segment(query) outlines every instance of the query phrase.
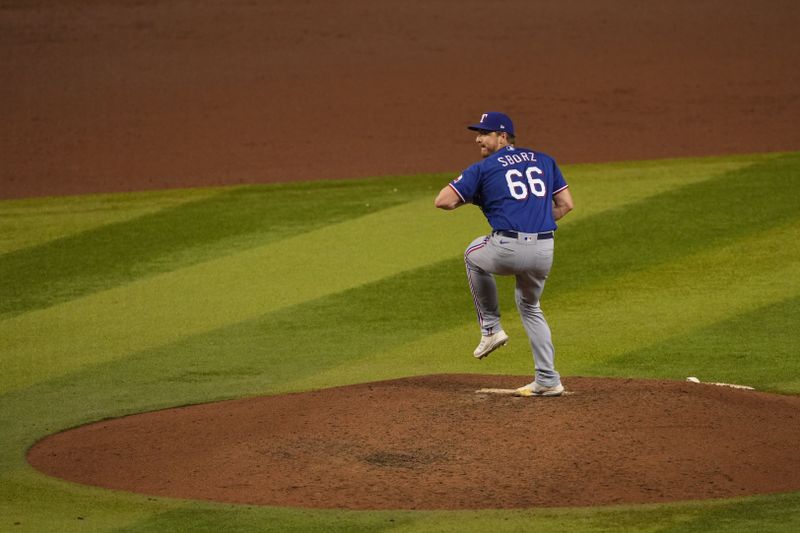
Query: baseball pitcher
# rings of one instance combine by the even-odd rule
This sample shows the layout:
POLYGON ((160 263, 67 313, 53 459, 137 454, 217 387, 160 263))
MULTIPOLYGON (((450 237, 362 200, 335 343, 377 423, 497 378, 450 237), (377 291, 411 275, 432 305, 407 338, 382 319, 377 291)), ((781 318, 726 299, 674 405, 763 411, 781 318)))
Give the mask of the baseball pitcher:
POLYGON ((526 148, 516 148, 513 122, 507 115, 497 112, 484 113, 478 123, 467 127, 477 133, 476 142, 480 149, 482 160, 470 166, 440 191, 435 201, 436 208, 451 210, 469 202, 480 207, 492 229, 491 234, 475 239, 466 250, 465 259, 469 287, 472 294, 482 335, 473 355, 480 360, 507 343, 508 337, 501 325, 497 290, 494 275, 513 275, 516 279, 515 300, 532 349, 535 368, 534 382, 515 390, 521 396, 559 396, 565 391, 554 363, 555 352, 549 327, 540 306, 540 298, 553 261, 555 222, 573 209, 572 196, 555 160, 548 155, 526 148))

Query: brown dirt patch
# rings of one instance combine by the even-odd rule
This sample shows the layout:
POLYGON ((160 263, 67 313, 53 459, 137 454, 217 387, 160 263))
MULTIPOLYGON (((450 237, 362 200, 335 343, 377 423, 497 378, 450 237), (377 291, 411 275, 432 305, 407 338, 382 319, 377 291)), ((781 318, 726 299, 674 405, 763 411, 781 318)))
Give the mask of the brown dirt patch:
POLYGON ((572 377, 563 380, 570 394, 559 398, 520 398, 475 394, 482 387, 512 388, 527 382, 523 376, 437 375, 347 386, 303 393, 244 399, 171 409, 104 421, 47 437, 29 450, 28 461, 44 473, 81 483, 160 496, 267 505, 359 509, 450 509, 585 506, 717 498, 799 490, 800 398, 684 382, 572 377))
POLYGON ((515 119, 520 143, 548 153, 565 163, 792 150, 800 149, 800 38, 800 10, 795 0, 749 1, 717 0, 647 3, 635 0, 549 2, 505 1, 499 13, 484 0, 441 1, 306 0, 294 2, 117 0, 86 2, 0 0, 0 155, 0 198, 180 187, 460 171, 479 156, 465 127, 487 109, 505 110, 515 119))

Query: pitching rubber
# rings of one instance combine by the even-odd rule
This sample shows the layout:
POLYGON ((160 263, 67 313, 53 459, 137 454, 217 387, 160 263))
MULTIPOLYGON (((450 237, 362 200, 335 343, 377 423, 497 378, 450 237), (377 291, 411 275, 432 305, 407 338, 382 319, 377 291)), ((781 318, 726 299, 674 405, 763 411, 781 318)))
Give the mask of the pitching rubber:
MULTIPOLYGON (((484 394, 503 395, 519 397, 549 397, 542 395, 535 395, 527 389, 512 389, 490 388, 483 388, 475 391, 476 394, 484 394)), ((571 395, 575 393, 564 390, 561 395, 571 395)), ((555 395, 550 397, 556 397, 555 395)))

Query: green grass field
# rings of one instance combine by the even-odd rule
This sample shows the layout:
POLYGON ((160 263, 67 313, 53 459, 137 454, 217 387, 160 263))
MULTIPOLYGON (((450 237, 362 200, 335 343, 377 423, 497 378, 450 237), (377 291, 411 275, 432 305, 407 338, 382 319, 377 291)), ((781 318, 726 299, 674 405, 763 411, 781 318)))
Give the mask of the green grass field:
MULTIPOLYGON (((449 174, 364 180, 168 191, 0 202, 0 531, 496 531, 543 530, 598 531, 795 531, 800 530, 800 493, 661 505, 594 508, 455 512, 349 512, 227 505, 157 498, 80 486, 43 476, 26 465, 25 449, 47 434, 92 421, 166 407, 414 375, 441 373, 527 374, 533 370, 527 343, 511 343, 502 356, 477 363, 470 355, 479 335, 463 269, 462 250, 488 228, 478 208, 466 207, 449 213, 433 209, 433 199, 449 174)), ((792 153, 564 167, 577 206, 558 229, 555 266, 542 302, 554 334, 559 369, 564 376, 612 376, 721 381, 745 384, 776 393, 800 395, 800 153, 792 153)), ((525 337, 514 308, 511 284, 500 282, 505 327, 512 337, 525 337)))

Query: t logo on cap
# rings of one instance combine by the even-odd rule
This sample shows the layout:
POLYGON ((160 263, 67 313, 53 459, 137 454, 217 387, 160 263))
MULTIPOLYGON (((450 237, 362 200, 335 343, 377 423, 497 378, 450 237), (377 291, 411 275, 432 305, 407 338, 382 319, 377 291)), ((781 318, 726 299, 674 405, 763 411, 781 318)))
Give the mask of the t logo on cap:
POLYGON ((514 128, 511 119, 503 113, 497 112, 487 112, 482 115, 479 123, 468 126, 468 130, 478 131, 482 130, 495 132, 500 131, 506 131, 510 136, 514 136, 514 128))

